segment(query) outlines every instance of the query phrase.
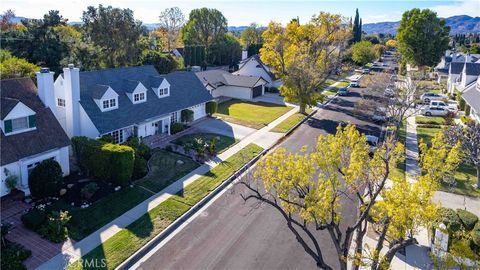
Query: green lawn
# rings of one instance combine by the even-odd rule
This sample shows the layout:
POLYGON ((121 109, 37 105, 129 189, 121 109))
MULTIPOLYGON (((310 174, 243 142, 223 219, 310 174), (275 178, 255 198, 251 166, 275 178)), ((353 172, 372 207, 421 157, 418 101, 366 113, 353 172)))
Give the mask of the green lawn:
POLYGON ((179 179, 199 166, 199 164, 186 157, 165 151, 160 150, 154 152, 150 160, 151 170, 145 178, 138 180, 135 186, 131 188, 127 187, 104 198, 96 202, 89 207, 83 209, 66 206, 72 216, 68 226, 69 230, 69 236, 73 239, 78 241, 89 235, 148 198, 156 192, 160 191, 171 183, 179 179), (180 165, 175 162, 181 159, 184 163, 180 165))
MULTIPOLYGON (((349 82, 347 81, 340 81, 336 86, 328 90, 322 92, 323 94, 327 96, 330 95, 335 95, 337 91, 341 88, 347 87, 349 84, 349 82)), ((332 82, 335 83, 335 82, 336 81, 332 82)))
MULTIPOLYGON (((393 178, 393 177, 401 179, 405 179, 406 175, 405 172, 406 168, 406 164, 405 160, 402 161, 397 163, 396 167, 391 171, 389 177, 393 178)), ((407 126, 406 120, 404 120, 400 129, 399 134, 399 142, 401 142, 405 147, 406 143, 406 124, 407 126)))
POLYGON ((116 267, 163 230, 224 181, 247 162, 261 152, 262 148, 254 144, 250 144, 239 152, 226 160, 197 180, 184 188, 184 190, 169 198, 99 246, 87 254, 83 256, 84 261, 95 259, 99 261, 102 259, 106 259, 106 266, 99 268, 91 268, 84 266, 78 261, 67 269, 113 269, 116 267))
POLYGON ((184 145, 189 143, 193 143, 196 138, 200 138, 205 142, 209 142, 212 138, 216 138, 216 142, 217 152, 221 153, 238 142, 239 140, 231 137, 212 133, 197 133, 195 134, 188 134, 181 137, 173 141, 172 143, 179 145, 184 145))
POLYGON ((442 117, 432 117, 420 116, 416 116, 415 120, 417 124, 426 124, 441 125, 445 125, 446 123, 446 119, 442 117))
POLYGON ((154 192, 159 192, 170 184, 181 178, 200 166, 200 165, 189 158, 181 155, 162 150, 159 150, 154 152, 149 162, 150 170, 147 176, 137 181, 137 184, 146 188, 154 192), (176 163, 180 159, 184 163, 182 164, 176 163))
POLYGON ((215 115, 228 122, 242 125, 256 129, 259 129, 265 126, 293 108, 290 107, 271 103, 259 102, 250 102, 233 99, 219 104, 217 113, 215 115))
POLYGON ((319 88, 321 89, 319 90, 323 90, 333 84, 336 83, 336 80, 335 80, 331 78, 327 78, 329 79, 325 79, 327 80, 321 84, 319 88))
POLYGON ((347 81, 341 81, 334 87, 337 89, 343 88, 348 86, 350 83, 347 81))
MULTIPOLYGON (((301 113, 297 113, 289 117, 276 126, 270 131, 274 132, 285 133, 291 129, 294 126, 301 121, 306 117, 306 115, 301 113)), ((314 110, 311 109, 306 109, 306 113, 309 114, 314 110)))
POLYGON ((72 217, 68 224, 69 236, 73 239, 78 241, 84 238, 132 208, 153 195, 153 194, 138 186, 134 186, 133 188, 127 187, 104 198, 96 202, 89 207, 82 209, 77 207, 75 208, 67 209, 70 213, 72 217))
MULTIPOLYGON (((477 179, 476 176, 476 170, 473 165, 461 162, 457 170, 454 175, 455 181, 455 185, 451 185, 448 183, 442 181, 440 186, 440 190, 453 193, 476 197, 480 197, 480 191, 475 187, 477 179)), ((417 127, 417 135, 420 144, 420 139, 423 139, 429 147, 431 144, 431 140, 436 133, 443 130, 440 128, 427 128, 417 127)))

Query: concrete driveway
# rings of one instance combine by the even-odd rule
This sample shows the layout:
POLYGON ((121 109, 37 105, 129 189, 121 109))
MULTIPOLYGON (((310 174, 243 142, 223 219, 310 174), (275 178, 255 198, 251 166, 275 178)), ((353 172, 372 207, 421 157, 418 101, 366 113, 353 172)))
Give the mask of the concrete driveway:
POLYGON ((258 102, 264 102, 282 105, 286 105, 285 101, 284 103, 284 98, 277 93, 265 93, 264 95, 256 97, 251 101, 258 102))
POLYGON ((194 124, 193 124, 200 132, 213 133, 233 137, 240 140, 252 133, 256 131, 255 129, 235 124, 226 122, 218 119, 210 118, 205 118, 205 119, 194 124))

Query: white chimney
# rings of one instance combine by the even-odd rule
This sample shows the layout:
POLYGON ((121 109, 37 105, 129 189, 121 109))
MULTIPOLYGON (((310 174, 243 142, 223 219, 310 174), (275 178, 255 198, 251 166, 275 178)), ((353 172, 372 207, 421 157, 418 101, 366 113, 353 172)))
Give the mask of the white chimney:
POLYGON ((37 81, 38 95, 41 100, 46 107, 49 107, 55 114, 56 107, 56 103, 54 89, 54 80, 53 78, 54 72, 50 72, 49 68, 41 68, 40 72, 36 72, 37 81))
POLYGON ((69 64, 67 68, 63 68, 63 72, 64 78, 63 87, 65 92, 65 96, 66 126, 66 132, 69 137, 77 136, 81 135, 80 132, 80 93, 79 70, 78 68, 75 68, 73 64, 69 64))
POLYGON ((244 60, 248 58, 248 51, 246 50, 242 50, 242 60, 244 60))

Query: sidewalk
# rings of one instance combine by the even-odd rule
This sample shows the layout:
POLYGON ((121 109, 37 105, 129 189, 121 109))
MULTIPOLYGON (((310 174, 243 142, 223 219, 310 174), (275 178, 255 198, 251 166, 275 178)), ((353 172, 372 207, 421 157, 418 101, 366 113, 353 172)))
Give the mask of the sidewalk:
POLYGON ((74 262, 107 240, 127 226, 158 205, 183 189, 183 188, 196 180, 211 169, 223 161, 227 159, 251 143, 254 143, 264 148, 268 148, 274 145, 278 139, 284 135, 268 131, 292 115, 298 112, 298 107, 295 107, 288 112, 275 120, 268 125, 247 136, 238 143, 219 155, 214 159, 199 167, 182 178, 173 183, 164 189, 128 211, 90 235, 75 244, 65 245, 60 253, 38 267, 37 269, 63 269, 66 265, 74 262))

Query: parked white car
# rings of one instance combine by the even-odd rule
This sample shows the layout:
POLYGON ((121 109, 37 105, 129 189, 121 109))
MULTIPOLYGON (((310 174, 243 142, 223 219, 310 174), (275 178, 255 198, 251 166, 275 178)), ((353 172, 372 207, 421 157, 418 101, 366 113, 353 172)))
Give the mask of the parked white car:
POLYGON ((351 80, 350 85, 350 87, 360 87, 360 85, 359 80, 351 80))
POLYGON ((447 108, 434 106, 428 106, 422 109, 422 114, 426 116, 440 116, 444 117, 451 113, 447 108))
POLYGON ((435 93, 425 93, 421 95, 420 98, 424 103, 430 103, 430 101, 435 100, 447 100, 448 98, 448 96, 443 94, 435 93))
POLYGON ((430 107, 442 107, 447 109, 448 110, 452 112, 457 112, 458 109, 457 104, 455 101, 446 101, 448 102, 442 101, 430 101, 430 107))

